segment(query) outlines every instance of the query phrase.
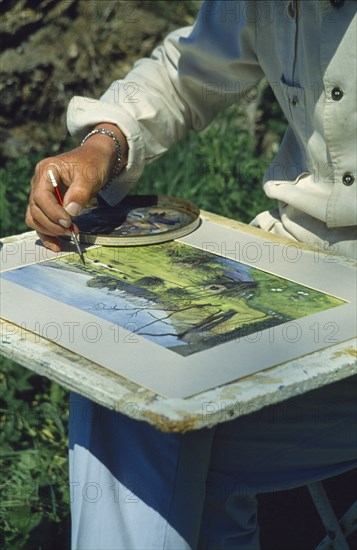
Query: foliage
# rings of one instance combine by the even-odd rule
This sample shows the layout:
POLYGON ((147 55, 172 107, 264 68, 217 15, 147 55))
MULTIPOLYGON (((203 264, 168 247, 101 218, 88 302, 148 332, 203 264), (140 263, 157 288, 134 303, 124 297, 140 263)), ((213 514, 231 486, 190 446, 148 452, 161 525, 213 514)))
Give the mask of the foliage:
POLYGON ((145 9, 151 13, 153 13, 160 17, 170 21, 177 25, 182 25, 182 21, 185 20, 187 24, 192 24, 196 16, 201 4, 201 0, 182 0, 179 2, 169 2, 166 0, 145 0, 145 9))
MULTIPOLYGON (((1 449, 2 494, 0 514, 3 547, 15 550, 25 547, 26 541, 31 540, 35 544, 36 536, 35 528, 40 529, 47 521, 57 525, 59 534, 65 528, 59 524, 68 514, 69 503, 67 465, 67 422, 66 391, 61 387, 42 378, 2 357, 0 374, 2 399, 0 403, 1 411, 0 421, 1 433, 0 439, 1 449)), ((41 545, 45 541, 41 538, 41 545)))
POLYGON ((1 236, 22 232, 27 230, 24 219, 24 214, 28 198, 29 184, 32 176, 33 168, 36 163, 36 157, 31 158, 24 156, 0 168, 0 206, 1 236))
POLYGON ((263 153, 259 156, 255 155, 257 144, 256 136, 242 125, 242 108, 235 105, 218 116, 209 127, 200 133, 190 132, 186 140, 178 143, 157 161, 147 166, 135 192, 142 193, 153 193, 171 195, 187 199, 197 204, 200 208, 248 223, 258 212, 272 207, 274 203, 264 195, 261 185, 262 178, 273 154, 263 153))

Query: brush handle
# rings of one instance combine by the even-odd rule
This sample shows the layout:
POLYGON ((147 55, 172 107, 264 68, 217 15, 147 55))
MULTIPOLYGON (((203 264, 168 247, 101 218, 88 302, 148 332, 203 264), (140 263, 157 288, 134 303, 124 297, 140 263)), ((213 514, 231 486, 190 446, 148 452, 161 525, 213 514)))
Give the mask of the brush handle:
MULTIPOLYGON (((48 172, 49 175, 56 194, 59 203, 63 208, 63 201, 62 197, 58 188, 58 184, 57 183, 54 175, 52 170, 50 169, 48 172)), ((73 234, 74 232, 74 228, 72 223, 71 226, 70 225, 69 229, 73 234)))

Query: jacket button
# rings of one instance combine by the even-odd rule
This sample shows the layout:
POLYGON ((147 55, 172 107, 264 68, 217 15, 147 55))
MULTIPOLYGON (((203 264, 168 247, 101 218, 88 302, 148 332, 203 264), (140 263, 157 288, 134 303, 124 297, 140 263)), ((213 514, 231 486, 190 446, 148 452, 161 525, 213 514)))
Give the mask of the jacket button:
POLYGON ((343 90, 339 87, 334 87, 332 90, 331 95, 333 100, 336 101, 340 101, 342 98, 344 94, 343 90))
POLYGON ((294 1, 290 1, 287 10, 288 18, 290 19, 294 19, 296 14, 295 2, 294 1))
POLYGON ((342 181, 344 185, 349 186, 353 184, 355 180, 355 179, 352 173, 350 172, 346 172, 342 177, 342 181))
POLYGON ((345 0, 330 0, 330 2, 332 6, 333 7, 338 9, 342 7, 344 3, 345 0))

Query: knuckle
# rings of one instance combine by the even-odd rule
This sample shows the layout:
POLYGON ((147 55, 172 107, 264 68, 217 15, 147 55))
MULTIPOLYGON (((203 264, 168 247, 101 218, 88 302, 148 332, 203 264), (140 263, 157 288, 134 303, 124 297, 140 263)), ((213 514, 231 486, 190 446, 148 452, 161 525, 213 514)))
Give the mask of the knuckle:
POLYGON ((52 167, 57 169, 59 168, 59 164, 55 157, 49 157, 39 161, 36 165, 35 170, 34 183, 38 183, 41 179, 43 179, 47 178, 47 174, 48 170, 52 167))

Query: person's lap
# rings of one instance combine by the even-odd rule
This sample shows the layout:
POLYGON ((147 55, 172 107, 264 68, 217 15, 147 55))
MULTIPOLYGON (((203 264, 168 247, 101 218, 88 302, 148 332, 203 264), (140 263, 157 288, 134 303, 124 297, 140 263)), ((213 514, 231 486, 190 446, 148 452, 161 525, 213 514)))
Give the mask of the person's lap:
POLYGON ((315 480, 336 475, 354 467, 356 458, 356 425, 357 409, 355 401, 356 379, 351 378, 225 423, 213 429, 205 429, 181 435, 163 433, 146 424, 101 407, 73 393, 71 399, 70 444, 70 476, 72 499, 73 548, 127 549, 144 550, 199 548, 245 549, 259 548, 257 521, 256 494, 300 486, 315 480))

